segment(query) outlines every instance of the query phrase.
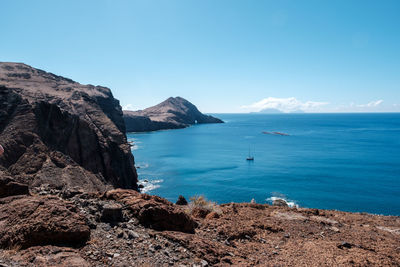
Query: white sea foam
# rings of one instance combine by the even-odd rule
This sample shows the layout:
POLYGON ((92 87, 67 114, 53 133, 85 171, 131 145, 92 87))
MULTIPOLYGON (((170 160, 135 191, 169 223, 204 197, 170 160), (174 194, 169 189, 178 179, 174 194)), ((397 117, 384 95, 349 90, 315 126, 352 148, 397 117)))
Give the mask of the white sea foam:
POLYGON ((131 147, 131 151, 138 150, 140 148, 139 145, 141 142, 139 141, 135 138, 129 138, 128 141, 130 143, 131 147))
POLYGON ((131 145, 131 151, 138 150, 139 148, 139 146, 135 143, 131 145))
POLYGON ((281 200, 285 202, 288 206, 292 208, 295 207, 299 207, 299 205, 295 203, 295 201, 285 199, 284 197, 280 197, 272 196, 268 198, 267 197, 266 201, 272 204, 275 200, 281 200))
POLYGON ((163 180, 161 179, 153 180, 143 179, 138 181, 138 185, 144 185, 142 186, 144 187, 139 190, 143 193, 147 193, 155 189, 160 187, 161 185, 159 184, 163 182, 163 180))

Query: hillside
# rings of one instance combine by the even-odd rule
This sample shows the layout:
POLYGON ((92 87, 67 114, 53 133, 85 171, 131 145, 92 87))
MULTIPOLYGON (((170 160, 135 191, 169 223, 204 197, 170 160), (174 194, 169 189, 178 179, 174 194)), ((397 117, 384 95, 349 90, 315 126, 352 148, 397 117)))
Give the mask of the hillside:
POLYGON ((147 108, 143 110, 135 111, 123 111, 127 132, 138 132, 153 131, 165 129, 172 129, 185 128, 193 124, 216 123, 223 123, 223 121, 215 117, 203 114, 198 110, 196 106, 183 98, 179 97, 171 97, 156 106, 147 108))

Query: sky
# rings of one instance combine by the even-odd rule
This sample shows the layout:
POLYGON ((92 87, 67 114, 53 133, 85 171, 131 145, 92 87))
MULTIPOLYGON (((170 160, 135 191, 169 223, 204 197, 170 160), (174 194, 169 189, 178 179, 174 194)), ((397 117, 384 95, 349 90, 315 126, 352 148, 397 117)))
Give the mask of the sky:
POLYGON ((201 111, 211 113, 230 113, 253 112, 269 109, 285 112, 400 112, 400 0, 339 0, 331 1, 309 0, 300 1, 270 0, 126 0, 94 0, 47 0, 0 0, 0 61, 21 62, 72 79, 81 83, 108 86, 125 109, 142 109, 156 104, 171 96, 181 96, 196 104, 201 111))

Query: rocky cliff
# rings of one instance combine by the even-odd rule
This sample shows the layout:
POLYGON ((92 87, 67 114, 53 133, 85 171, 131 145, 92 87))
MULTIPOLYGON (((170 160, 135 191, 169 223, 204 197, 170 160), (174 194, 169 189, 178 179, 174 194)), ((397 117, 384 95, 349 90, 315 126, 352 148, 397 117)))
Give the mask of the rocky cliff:
POLYGON ((124 111, 124 118, 127 132, 136 132, 153 131, 165 129, 173 129, 184 128, 197 123, 199 124, 208 123, 223 123, 223 121, 215 117, 203 114, 198 110, 196 106, 183 98, 179 97, 171 97, 155 106, 142 110, 136 111, 124 111))
POLYGON ((19 63, 2 63, 0 65, 0 142, 5 149, 5 153, 0 159, 0 166, 1 170, 11 175, 19 182, 27 183, 31 186, 36 186, 42 184, 50 184, 60 188, 77 186, 92 191, 102 190, 109 186, 137 189, 137 176, 133 157, 126 139, 125 130, 121 107, 108 88, 90 85, 83 85, 66 78, 59 76, 19 63))

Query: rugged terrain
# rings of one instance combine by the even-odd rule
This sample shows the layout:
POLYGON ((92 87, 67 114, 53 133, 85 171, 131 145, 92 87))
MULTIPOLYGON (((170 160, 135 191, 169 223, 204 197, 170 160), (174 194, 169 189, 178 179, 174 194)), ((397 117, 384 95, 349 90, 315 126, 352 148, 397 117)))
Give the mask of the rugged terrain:
POLYGON ((206 123, 223 123, 223 121, 217 118, 207 115, 202 114, 197 108, 197 107, 188 101, 180 97, 170 98, 155 106, 143 110, 135 111, 123 111, 127 132, 138 132, 153 131, 165 129, 173 129, 184 128, 197 123, 201 124, 206 123))
POLYGON ((274 202, 275 206, 252 203, 234 203, 218 205, 201 198, 193 199, 189 203, 182 197, 174 204, 160 197, 137 192, 137 177, 132 156, 126 138, 121 108, 108 88, 80 84, 68 79, 21 64, 13 63, 0 63, 0 142, 5 148, 4 154, 0 156, 0 266, 226 266, 230 265, 243 266, 400 266, 400 217, 311 209, 289 208, 283 200, 274 202))
POLYGON ((10 196, 0 199, 0 221, 1 225, 0 252, 0 266, 226 266, 230 265, 243 266, 400 266, 400 217, 395 217, 312 209, 293 208, 252 203, 233 203, 216 206, 211 210, 202 206, 176 205, 156 196, 152 196, 131 190, 115 189, 102 194, 92 194, 77 190, 60 190, 44 185, 31 189, 31 195, 10 196))
POLYGON ((0 168, 6 173, 13 175, 14 179, 35 186, 45 183, 54 185, 61 188, 65 187, 78 186, 91 191, 103 190, 108 186, 137 189, 137 176, 130 147, 126 140, 125 129, 121 107, 108 88, 90 85, 82 85, 69 79, 59 76, 19 63, 2 63, 0 65, 0 142, 5 149, 5 153, 0 159, 0 168))

